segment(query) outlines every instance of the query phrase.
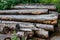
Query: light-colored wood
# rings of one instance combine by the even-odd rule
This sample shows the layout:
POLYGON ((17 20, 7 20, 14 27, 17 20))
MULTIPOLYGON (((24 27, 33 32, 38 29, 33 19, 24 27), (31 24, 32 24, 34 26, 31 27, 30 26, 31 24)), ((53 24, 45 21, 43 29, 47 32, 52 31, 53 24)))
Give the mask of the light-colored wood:
POLYGON ((0 23, 0 26, 4 26, 13 27, 15 27, 17 23, 18 24, 20 25, 20 28, 26 28, 24 29, 28 28, 26 29, 31 29, 35 27, 44 29, 50 31, 54 31, 54 25, 43 24, 37 23, 32 23, 24 22, 20 22, 8 21, 2 21, 2 23, 0 23))
POLYGON ((25 9, 23 8, 28 9, 30 8, 31 9, 37 8, 35 9, 41 8, 45 8, 53 10, 57 10, 56 9, 55 5, 17 5, 13 7, 11 7, 17 9, 21 8, 25 9))
POLYGON ((25 14, 23 15, 30 14, 48 14, 48 9, 21 9, 17 10, 0 10, 0 15, 5 15, 3 14, 8 15, 14 15, 25 14))
POLYGON ((27 22, 33 22, 42 23, 55 24, 57 23, 58 16, 55 14, 48 14, 44 15, 0 15, 0 20, 7 20, 12 21, 10 20, 14 21, 27 22))
POLYGON ((38 29, 40 30, 35 31, 35 33, 38 37, 42 38, 40 37, 45 38, 49 38, 49 32, 43 29, 38 29))
POLYGON ((51 31, 54 31, 54 26, 53 25, 41 24, 36 24, 36 27, 40 28, 51 31))

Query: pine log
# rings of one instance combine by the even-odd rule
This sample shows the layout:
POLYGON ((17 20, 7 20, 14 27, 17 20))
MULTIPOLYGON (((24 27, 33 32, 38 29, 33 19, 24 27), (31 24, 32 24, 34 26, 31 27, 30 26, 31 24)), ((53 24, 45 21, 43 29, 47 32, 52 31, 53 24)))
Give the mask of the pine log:
POLYGON ((54 24, 58 23, 57 22, 58 16, 55 14, 49 14, 45 15, 0 15, 0 20, 13 21, 26 22, 30 22, 41 23, 54 24))
POLYGON ((58 12, 56 11, 49 11, 49 14, 57 14, 58 16, 58 12))
POLYGON ((5 26, 12 27, 16 28, 16 24, 19 24, 20 28, 24 28, 31 29, 34 27, 36 27, 31 23, 0 23, 0 26, 5 26))
POLYGON ((49 38, 50 33, 49 35, 49 33, 50 32, 43 29, 37 29, 36 31, 36 29, 33 31, 36 37, 43 38, 49 38))
POLYGON ((0 10, 0 15, 20 15, 18 14, 23 15, 21 14, 25 15, 28 14, 26 15, 31 14, 29 15, 34 14, 32 15, 38 14, 36 15, 41 14, 48 14, 48 9, 20 9, 18 10, 0 10))
POLYGON ((10 27, 15 27, 17 23, 18 24, 20 25, 20 28, 26 28, 31 29, 35 27, 44 29, 50 31, 54 31, 54 25, 43 24, 37 23, 30 23, 26 22, 28 23, 24 22, 20 22, 8 21, 2 21, 2 23, 0 23, 0 25, 4 26, 3 25, 10 27))
POLYGON ((0 34, 0 39, 3 40, 8 37, 10 37, 10 39, 13 35, 4 34, 0 34))
POLYGON ((54 31, 54 26, 53 25, 41 24, 36 24, 36 27, 39 28, 46 29, 44 30, 54 31))
POLYGON ((23 28, 19 30, 26 32, 34 32, 34 36, 36 37, 43 38, 48 38, 49 36, 49 32, 43 29, 38 29, 33 31, 32 29, 28 29, 23 28))
POLYGON ((54 5, 15 5, 17 6, 13 6, 12 9, 37 9, 42 8, 46 8, 50 10, 56 10, 56 6, 54 5))

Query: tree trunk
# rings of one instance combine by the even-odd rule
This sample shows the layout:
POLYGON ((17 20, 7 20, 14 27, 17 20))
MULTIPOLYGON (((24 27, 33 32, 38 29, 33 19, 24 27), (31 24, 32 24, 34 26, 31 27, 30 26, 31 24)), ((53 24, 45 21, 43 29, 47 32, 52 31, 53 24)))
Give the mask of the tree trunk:
POLYGON ((58 16, 55 14, 48 14, 46 15, 0 15, 0 20, 2 20, 13 21, 26 22, 30 22, 41 23, 54 24, 58 23, 57 22, 58 16))
POLYGON ((44 14, 48 14, 48 9, 21 9, 17 10, 0 10, 0 15, 20 15, 18 14, 23 15, 21 14, 25 15, 28 14, 26 15, 30 15, 34 14, 32 15, 44 14))
POLYGON ((49 38, 49 32, 43 29, 39 29, 34 31, 36 37, 43 38, 49 38))
POLYGON ((19 23, 20 28, 26 28, 24 29, 28 28, 26 29, 31 29, 35 27, 44 29, 50 31, 54 31, 54 25, 43 24, 37 23, 32 23, 20 22, 8 21, 2 21, 2 23, 0 23, 0 25, 4 26, 3 25, 10 27, 15 27, 17 23, 18 25, 19 23))
POLYGON ((56 10, 56 9, 55 5, 17 5, 11 8, 14 9, 40 9, 45 8, 51 10, 56 10))

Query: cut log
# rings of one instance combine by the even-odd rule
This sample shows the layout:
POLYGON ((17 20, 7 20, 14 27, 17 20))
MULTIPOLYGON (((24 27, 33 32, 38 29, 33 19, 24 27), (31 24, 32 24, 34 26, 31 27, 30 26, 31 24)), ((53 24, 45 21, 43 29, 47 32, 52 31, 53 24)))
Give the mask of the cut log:
POLYGON ((10 26, 13 27, 17 26, 15 25, 18 24, 20 25, 20 28, 31 28, 36 27, 32 24, 34 23, 23 22, 19 22, 9 21, 2 21, 2 23, 0 23, 1 25, 4 24, 10 27, 10 26), (14 25, 15 26, 13 26, 13 25, 14 25))
POLYGON ((56 11, 49 11, 49 14, 57 14, 58 16, 58 12, 56 11))
POLYGON ((20 28, 26 28, 24 29, 28 28, 26 29, 31 29, 35 27, 44 29, 50 31, 54 31, 54 25, 42 24, 38 23, 40 24, 34 23, 32 23, 20 22, 8 21, 2 21, 2 23, 0 23, 0 25, 5 26, 11 27, 15 27, 17 23, 18 24, 20 25, 20 28))
POLYGON ((4 34, 0 34, 0 39, 3 40, 8 37, 12 38, 13 35, 11 34, 12 35, 4 34))
POLYGON ((34 32, 35 35, 34 34, 35 37, 44 38, 48 38, 49 36, 49 32, 43 29, 38 29, 38 27, 36 31, 36 28, 34 31, 31 29, 25 29, 23 28, 19 30, 26 32, 32 32, 30 31, 34 32))
POLYGON ((57 22, 57 18, 59 17, 55 14, 48 14, 46 15, 0 15, 0 20, 4 20, 13 21, 26 22, 34 22, 37 23, 35 22, 39 23, 43 23, 52 24, 56 24, 57 22))
POLYGON ((46 21, 48 20, 44 21, 38 21, 40 22, 36 21, 26 21, 20 20, 20 21, 16 19, 17 20, 13 19, 15 20, 10 19, 12 20, 8 19, 0 19, 2 20, 9 21, 13 21, 24 22, 28 22, 33 23, 31 22, 36 23, 48 24, 53 24, 53 25, 57 24, 57 18, 56 20, 52 20, 46 21))
POLYGON ((49 32, 43 29, 37 29, 39 30, 34 30, 35 36, 41 38, 49 38, 49 32))
MULTIPOLYGON (((27 29, 25 28, 29 29, 33 29, 31 28, 36 27, 32 24, 28 23, 19 23, 20 27, 20 28, 24 28, 27 29)), ((0 26, 7 26, 12 28, 12 27, 16 28, 16 23, 0 23, 0 26)))
POLYGON ((41 24, 36 24, 36 27, 39 28, 46 29, 47 30, 54 31, 54 26, 53 25, 41 24))
POLYGON ((26 15, 31 14, 29 15, 34 14, 47 14, 48 13, 48 9, 22 9, 18 10, 0 10, 0 15, 16 15, 23 14, 25 15, 28 14, 26 15))
POLYGON ((46 8, 50 10, 56 10, 56 6, 54 5, 15 5, 17 6, 13 6, 12 9, 37 9, 42 8, 46 8))

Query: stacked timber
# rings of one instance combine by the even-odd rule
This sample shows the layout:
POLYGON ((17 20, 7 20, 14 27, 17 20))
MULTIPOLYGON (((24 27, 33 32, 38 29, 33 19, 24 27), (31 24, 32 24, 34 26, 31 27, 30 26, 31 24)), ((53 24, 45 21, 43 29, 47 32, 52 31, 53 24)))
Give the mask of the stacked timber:
POLYGON ((7 26, 11 27, 9 26, 14 27, 17 25, 15 24, 19 24, 20 28, 26 28, 30 29, 31 27, 31 29, 35 27, 40 28, 47 30, 54 31, 54 25, 46 24, 36 23, 32 23, 20 22, 8 21, 2 21, 2 23, 0 23, 0 27, 1 26, 5 25, 3 26, 7 26))
POLYGON ((14 9, 40 9, 41 7, 41 9, 45 8, 49 10, 56 10, 56 9, 55 5, 18 5, 11 7, 14 9))
POLYGON ((17 10, 0 10, 0 15, 20 15, 18 14, 23 15, 21 14, 26 15, 30 15, 34 14, 32 15, 44 14, 48 14, 48 9, 21 9, 17 10))
POLYGON ((57 22, 58 16, 55 14, 47 14, 45 15, 0 15, 0 20, 6 20, 13 21, 17 21, 28 22, 41 23, 52 24, 56 24, 57 22))
MULTIPOLYGON (((7 34, 10 33, 10 32, 12 29, 15 30, 17 32, 16 34, 18 34, 18 37, 20 34, 21 38, 23 37, 21 36, 23 33, 21 34, 21 32, 24 32, 24 36, 26 36, 25 40, 30 40, 31 39, 31 40, 34 39, 34 40, 47 40, 50 37, 50 35, 52 35, 55 32, 55 28, 56 26, 55 25, 57 25, 57 20, 58 20, 58 13, 57 14, 56 7, 54 5, 42 5, 40 4, 40 5, 17 5, 12 7, 12 6, 10 10, 0 10, 0 31, 4 32, 5 31, 6 33, 7 34), (8 30, 8 32, 6 30, 8 30), (8 29, 8 28, 10 28, 8 29), (9 29, 11 29, 9 30, 9 29), (37 38, 35 39, 35 38, 37 38)), ((10 38, 12 38, 10 37, 10 38)), ((12 34, 13 34, 13 33, 12 34)), ((21 39, 20 40, 21 40, 21 39)))

